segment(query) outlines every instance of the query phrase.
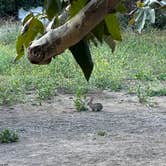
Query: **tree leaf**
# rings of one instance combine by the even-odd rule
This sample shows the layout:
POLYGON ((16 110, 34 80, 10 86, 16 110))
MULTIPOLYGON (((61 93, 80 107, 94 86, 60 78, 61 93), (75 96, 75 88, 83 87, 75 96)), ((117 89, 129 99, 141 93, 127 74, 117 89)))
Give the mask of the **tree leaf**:
POLYGON ((24 35, 28 30, 32 22, 34 17, 30 17, 32 18, 29 18, 29 21, 28 19, 22 28, 21 31, 21 35, 24 35))
POLYGON ((34 17, 33 13, 31 11, 24 19, 22 24, 25 25, 30 18, 34 17))
POLYGON ((50 20, 60 12, 62 7, 62 3, 61 0, 45 0, 44 3, 44 8, 45 8, 48 19, 50 20))
POLYGON ((75 45, 69 48, 69 49, 73 55, 77 63, 78 63, 82 70, 87 81, 89 81, 89 79, 91 75, 93 68, 93 62, 91 57, 91 53, 90 52, 89 47, 86 41, 82 40, 75 45))
POLYGON ((34 17, 31 22, 27 32, 23 35, 25 40, 24 43, 26 48, 28 47, 30 42, 34 40, 38 33, 43 34, 44 32, 44 27, 41 21, 34 17))
POLYGON ((143 2, 140 0, 139 0, 136 2, 136 6, 139 8, 144 7, 145 6, 144 2, 143 2))
POLYGON ((70 17, 70 18, 77 14, 80 10, 84 7, 88 0, 74 0, 71 2, 71 6, 69 11, 70 17))
POLYGON ((39 33, 43 34, 44 32, 44 27, 41 21, 34 17, 33 17, 29 19, 25 25, 24 25, 20 35, 17 38, 16 45, 16 49, 17 55, 14 61, 16 61, 20 59, 24 54, 24 46, 26 49, 29 45, 31 41, 32 42, 34 40, 38 33, 39 33))
POLYGON ((119 25, 116 14, 110 14, 105 17, 105 21, 107 28, 113 39, 118 41, 122 41, 122 39, 119 25))
POLYGON ((124 4, 123 3, 119 3, 116 8, 116 11, 122 13, 128 12, 127 11, 127 10, 124 4))
POLYGON ((17 37, 16 46, 16 50, 17 54, 14 60, 14 62, 18 61, 24 54, 24 43, 23 45, 24 41, 24 37, 23 39, 22 35, 20 35, 17 37))
POLYGON ((105 24, 104 26, 105 22, 103 21, 93 29, 92 32, 97 39, 97 41, 98 39, 100 43, 101 42, 102 44, 104 32, 104 28, 105 24))
POLYGON ((135 22, 135 17, 132 17, 129 21, 129 25, 133 25, 135 22))

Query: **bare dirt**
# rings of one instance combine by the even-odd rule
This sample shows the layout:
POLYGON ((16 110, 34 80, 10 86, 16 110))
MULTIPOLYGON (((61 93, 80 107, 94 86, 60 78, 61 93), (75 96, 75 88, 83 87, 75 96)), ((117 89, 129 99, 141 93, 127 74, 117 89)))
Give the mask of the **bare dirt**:
POLYGON ((73 96, 70 94, 60 94, 50 101, 44 103, 40 106, 35 106, 30 103, 24 104, 20 104, 13 106, 4 106, 0 107, 0 129, 9 128, 17 131, 19 138, 19 142, 10 144, 0 144, 0 166, 166 166, 166 97, 154 97, 155 104, 152 108, 139 103, 137 97, 135 96, 128 95, 122 92, 115 93, 104 91, 95 94, 95 100, 102 103, 104 107, 103 112, 76 112, 73 103, 73 96), (101 137, 98 133, 101 131, 105 131, 106 135, 101 137))

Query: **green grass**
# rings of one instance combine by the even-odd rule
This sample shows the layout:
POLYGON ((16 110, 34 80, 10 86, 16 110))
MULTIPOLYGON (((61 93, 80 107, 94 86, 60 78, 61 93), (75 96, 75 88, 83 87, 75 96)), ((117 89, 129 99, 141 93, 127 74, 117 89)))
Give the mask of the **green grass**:
POLYGON ((0 132, 0 143, 10 143, 17 142, 19 138, 18 137, 17 133, 14 131, 10 129, 4 129, 4 130, 0 132))
MULTIPOLYGON (((112 54, 110 49, 105 45, 98 48, 92 46, 91 51, 95 65, 93 73, 89 83, 86 82, 80 69, 69 51, 64 52, 62 55, 56 57, 49 65, 43 66, 34 65, 30 64, 26 57, 22 58, 16 65, 12 63, 16 54, 15 49, 15 37, 17 33, 16 29, 18 29, 18 24, 11 24, 10 29, 10 35, 4 29, 5 25, 0 27, 0 105, 17 103, 18 102, 27 102, 29 99, 29 94, 35 96, 35 99, 40 102, 56 95, 56 87, 64 87, 74 92, 77 88, 82 87, 86 90, 99 88, 102 89, 110 89, 113 91, 118 91, 122 89, 137 93, 136 84, 132 82, 139 82, 147 84, 147 82, 151 84, 157 82, 154 87, 157 87, 161 84, 166 81, 166 47, 165 40, 166 42, 165 31, 151 31, 141 35, 138 35, 132 32, 127 32, 123 33, 123 42, 117 44, 116 52, 112 54), (8 35, 7 39, 5 38, 5 31, 8 35)), ((162 95, 165 94, 165 90, 159 88, 158 91, 163 91, 162 95)), ((160 93, 153 92, 153 95, 159 95, 160 93)))
POLYGON ((85 100, 87 100, 86 97, 87 97, 86 94, 86 90, 83 88, 81 87, 75 90, 75 96, 74 101, 73 99, 74 105, 75 107, 78 112, 84 111, 88 111, 88 108, 87 105, 88 107, 87 102, 89 102, 85 100))

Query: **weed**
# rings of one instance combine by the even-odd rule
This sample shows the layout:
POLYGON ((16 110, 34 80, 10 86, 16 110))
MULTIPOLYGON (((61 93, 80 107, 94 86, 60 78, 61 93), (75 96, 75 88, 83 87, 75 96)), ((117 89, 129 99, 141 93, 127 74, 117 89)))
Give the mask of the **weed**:
POLYGON ((108 134, 106 133, 108 132, 104 131, 101 130, 97 132, 97 135, 102 136, 106 136, 108 134))
POLYGON ((148 101, 148 89, 150 88, 147 89, 139 84, 137 88, 137 95, 140 103, 147 103, 148 101))
POLYGON ((18 140, 18 135, 13 131, 9 129, 4 129, 0 134, 0 143, 8 143, 17 142, 18 140))
POLYGON ((76 90, 75 99, 74 100, 74 104, 76 108, 76 110, 80 112, 81 111, 87 111, 88 109, 87 105, 86 98, 85 90, 81 88, 80 88, 76 90))
POLYGON ((166 81, 166 73, 160 73, 159 76, 157 76, 159 80, 161 80, 166 81))

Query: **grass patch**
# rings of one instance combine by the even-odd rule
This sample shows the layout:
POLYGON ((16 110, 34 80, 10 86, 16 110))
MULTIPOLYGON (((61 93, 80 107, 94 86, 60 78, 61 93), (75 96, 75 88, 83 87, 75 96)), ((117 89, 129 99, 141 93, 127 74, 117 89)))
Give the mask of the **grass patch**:
POLYGON ((86 90, 85 89, 80 87, 80 88, 77 89, 75 93, 75 97, 73 101, 76 109, 78 112, 84 111, 88 111, 87 103, 86 98, 86 90))
MULTIPOLYGON (((0 27, 0 99, 0 105, 11 104, 18 102, 24 102, 28 101, 27 92, 31 92, 40 102, 56 95, 56 88, 64 88, 69 89, 74 92, 82 86, 85 90, 100 88, 101 89, 109 89, 113 91, 118 91, 127 87, 131 89, 132 86, 128 87, 128 82, 126 85, 126 80, 135 80, 142 83, 151 82, 162 82, 166 80, 165 74, 166 72, 166 58, 165 31, 153 31, 139 35, 132 32, 126 32, 123 34, 124 42, 118 43, 117 48, 113 55, 110 50, 105 44, 99 48, 91 47, 93 58, 95 64, 93 74, 88 84, 83 76, 82 72, 69 51, 66 51, 61 55, 57 57, 47 66, 39 66, 30 64, 26 57, 23 58, 16 64, 11 63, 16 55, 14 42, 19 28, 17 22, 16 24, 10 23, 10 34, 5 29, 5 25, 0 27)), ((155 95, 160 92, 153 92, 149 95, 155 95)), ((165 96, 165 90, 159 93, 165 96)), ((134 84, 135 90, 135 94, 138 86, 134 84)))
POLYGON ((19 139, 17 134, 13 131, 9 129, 4 129, 4 130, 0 132, 0 143, 8 143, 17 142, 18 140, 19 139))
POLYGON ((155 90, 151 90, 149 94, 150 97, 157 96, 166 96, 166 89, 165 88, 163 89, 155 90))

